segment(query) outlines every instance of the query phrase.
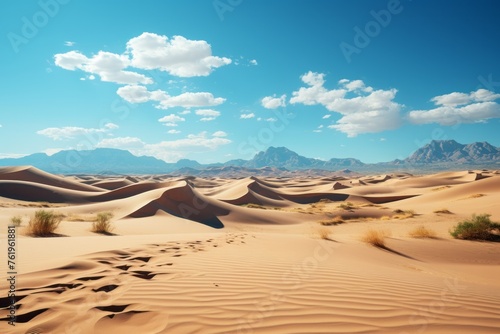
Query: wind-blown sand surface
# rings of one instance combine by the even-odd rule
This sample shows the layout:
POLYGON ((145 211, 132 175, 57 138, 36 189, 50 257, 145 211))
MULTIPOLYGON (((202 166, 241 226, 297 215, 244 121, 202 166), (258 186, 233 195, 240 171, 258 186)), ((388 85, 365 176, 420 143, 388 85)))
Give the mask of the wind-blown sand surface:
POLYGON ((496 171, 466 171, 414 176, 405 173, 362 177, 353 180, 338 176, 307 178, 246 178, 234 179, 156 176, 112 177, 86 176, 56 177, 31 167, 0 168, 0 234, 4 241, 11 216, 22 216, 24 221, 17 231, 17 322, 15 327, 7 325, 9 301, 6 288, 7 246, 0 253, 3 265, 0 288, 0 333, 500 333, 500 243, 451 240, 449 229, 472 214, 489 213, 493 221, 500 221, 500 174, 496 171), (24 233, 29 219, 39 209, 52 210, 65 216, 57 232, 61 237, 33 238, 24 233), (94 215, 105 210, 113 213, 114 236, 93 234, 90 230, 94 215), (360 241, 361 236, 370 228, 387 231, 386 249, 377 248, 360 241), (421 224, 437 233, 435 239, 413 239, 407 234, 421 224), (325 240, 320 237, 320 230, 329 231, 325 240), (434 213, 445 208, 452 213, 434 213))

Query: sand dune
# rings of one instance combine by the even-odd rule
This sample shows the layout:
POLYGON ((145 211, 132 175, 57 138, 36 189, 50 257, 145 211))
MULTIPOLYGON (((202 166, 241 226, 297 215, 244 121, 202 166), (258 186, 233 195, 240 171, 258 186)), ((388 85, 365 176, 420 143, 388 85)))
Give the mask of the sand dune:
MULTIPOLYGON (((145 176, 110 178, 82 175, 71 177, 54 176, 29 167, 0 169, 0 234, 5 235, 9 218, 17 214, 25 219, 18 229, 17 322, 15 328, 6 324, 10 302, 4 285, 0 285, 0 325, 2 333, 380 333, 498 333, 500 329, 500 243, 453 240, 447 231, 458 222, 474 213, 490 213, 493 220, 500 221, 500 175, 494 171, 466 171, 414 176, 405 173, 369 176, 351 179, 336 177, 327 178, 253 177, 229 179, 191 177, 145 176), (61 238, 32 238, 23 233, 28 217, 41 208, 39 204, 65 215, 59 231, 61 238), (100 236, 90 232, 91 218, 103 211, 112 211, 115 236, 100 236), (369 228, 389 231, 384 250, 359 241, 369 228), (437 239, 411 239, 407 233, 420 224, 437 232, 437 239), (448 208, 452 213, 435 214, 437 208, 448 208), (319 236, 322 228, 331 233, 324 240, 319 236)), ((6 281, 5 271, 0 279, 6 281)))

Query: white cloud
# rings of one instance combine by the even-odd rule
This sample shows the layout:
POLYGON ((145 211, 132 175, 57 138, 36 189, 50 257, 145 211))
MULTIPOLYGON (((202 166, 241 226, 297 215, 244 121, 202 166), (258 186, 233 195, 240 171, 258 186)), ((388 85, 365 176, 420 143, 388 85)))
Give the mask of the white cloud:
POLYGON ((130 71, 123 70, 130 66, 130 59, 125 55, 120 55, 108 52, 100 51, 95 55, 90 58, 87 57, 78 51, 71 51, 63 54, 56 54, 54 57, 56 65, 67 70, 74 70, 78 69, 93 75, 98 75, 102 81, 108 82, 112 82, 120 84, 149 84, 153 83, 153 80, 145 75, 130 71))
POLYGON ((185 119, 174 114, 170 114, 159 119, 158 121, 162 123, 166 123, 167 126, 170 126, 167 124, 174 124, 178 122, 184 122, 185 120, 185 119))
POLYGON ((240 115, 240 119, 250 119, 255 117, 255 114, 253 113, 245 113, 240 115))
POLYGON ((190 40, 180 36, 173 36, 170 40, 167 36, 144 32, 139 36, 133 38, 127 42, 127 53, 131 58, 131 65, 137 68, 150 70, 155 69, 167 72, 172 75, 182 77, 207 76, 215 69, 231 63, 231 59, 223 57, 213 56, 210 44, 202 40, 190 40))
POLYGON ((258 63, 256 59, 252 59, 251 61, 250 59, 250 64, 252 65, 256 65, 254 66, 258 65, 258 63))
POLYGON ((54 140, 72 139, 78 136, 86 135, 96 133, 107 133, 113 130, 118 128, 118 125, 111 123, 107 123, 101 128, 93 128, 71 127, 62 127, 58 128, 54 127, 41 130, 37 131, 37 135, 38 134, 48 137, 54 140))
POLYGON ((164 141, 157 143, 149 144, 136 137, 127 137, 107 139, 103 140, 96 146, 122 149, 126 149, 136 155, 141 155, 152 156, 170 162, 174 162, 192 153, 205 152, 208 150, 214 150, 221 146, 231 143, 231 140, 221 136, 222 132, 217 131, 212 136, 208 136, 206 132, 202 132, 198 134, 191 134, 184 138, 168 141, 164 141))
POLYGON ((331 114, 327 114, 323 116, 322 119, 327 119, 331 117, 331 114))
POLYGON ((145 86, 135 85, 129 85, 118 88, 117 93, 118 95, 128 102, 133 103, 142 103, 150 101, 155 101, 159 103, 155 107, 159 109, 166 109, 176 107, 181 107, 188 108, 195 107, 214 106, 222 104, 225 100, 224 98, 215 98, 211 93, 205 92, 195 92, 197 93, 188 92, 175 96, 169 96, 166 92, 161 90, 149 91, 145 86))
POLYGON ((274 118, 270 117, 272 118, 267 118, 266 121, 269 122, 276 122, 277 120, 278 119, 274 118))
POLYGON ((177 134, 181 133, 181 131, 173 129, 171 130, 169 130, 168 133, 171 134, 177 134))
POLYGON ((217 131, 213 133, 212 136, 215 137, 227 137, 227 133, 223 131, 217 131))
POLYGON ((341 114, 343 116, 334 124, 328 127, 345 133, 351 138, 363 133, 374 133, 396 128, 400 125, 401 121, 400 113, 401 105, 393 101, 397 92, 397 89, 383 90, 375 90, 371 87, 367 86, 360 80, 351 81, 346 79, 339 80, 339 88, 331 90, 327 89, 323 86, 325 82, 324 78, 324 74, 310 71, 301 77, 302 81, 309 87, 302 87, 297 91, 293 92, 290 103, 295 104, 300 103, 306 105, 323 105, 327 110, 341 114))
POLYGON ((500 94, 496 94, 485 89, 479 89, 468 94, 455 92, 435 97, 430 100, 438 107, 430 110, 417 110, 411 111, 408 115, 409 120, 415 124, 420 124, 437 123, 444 126, 449 126, 461 123, 472 123, 483 122, 492 118, 500 118, 500 105, 493 101, 500 98, 500 94))
POLYGON ((75 45, 76 43, 72 41, 65 41, 64 44, 65 46, 69 46, 70 47, 75 45))
MULTIPOLYGON (((91 57, 86 56, 80 52, 75 50, 54 55, 55 64, 64 69, 73 71, 78 69, 88 73, 98 75, 104 81, 122 84, 150 84, 154 81, 145 75, 132 71, 125 70, 129 67, 144 70, 158 70, 165 71, 172 75, 181 77, 208 76, 214 69, 231 63, 231 59, 223 57, 212 56, 211 46, 204 40, 190 40, 180 36, 175 36, 169 40, 167 36, 159 35, 145 32, 139 36, 133 38, 128 41, 126 47, 127 51, 123 54, 118 54, 101 51, 91 57)), ((67 41, 65 46, 73 46, 74 42, 67 41)))
POLYGON ((215 110, 209 109, 200 109, 195 111, 195 114, 199 116, 204 116, 199 120, 205 122, 216 120, 215 119, 220 116, 220 112, 215 110))
POLYGON ((320 133, 323 131, 320 129, 316 129, 312 131, 315 133, 320 133))
POLYGON ((281 107, 285 107, 286 105, 286 96, 285 94, 279 97, 276 97, 276 95, 264 97, 261 101, 262 106, 267 109, 275 109, 281 107))
POLYGON ((191 113, 191 111, 189 110, 184 110, 178 113, 178 114, 182 115, 186 115, 191 113))

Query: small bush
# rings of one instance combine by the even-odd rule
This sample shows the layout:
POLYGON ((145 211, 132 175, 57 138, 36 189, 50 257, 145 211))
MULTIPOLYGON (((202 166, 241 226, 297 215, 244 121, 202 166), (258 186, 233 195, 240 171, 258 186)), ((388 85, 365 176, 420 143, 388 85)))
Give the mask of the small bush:
POLYGON ((452 212, 445 208, 441 209, 433 211, 434 213, 439 214, 453 214, 452 212))
POLYGON ((44 237, 53 235, 62 220, 63 216, 56 214, 51 211, 39 210, 35 212, 35 216, 32 218, 30 220, 27 231, 30 235, 38 237, 44 237))
POLYGON ((333 218, 328 220, 323 220, 319 222, 321 225, 326 226, 336 225, 344 223, 344 221, 341 216, 337 216, 333 218))
POLYGON ((397 209, 392 212, 397 213, 391 218, 400 219, 405 219, 414 217, 416 214, 414 210, 403 210, 397 209))
POLYGON ((339 205, 339 209, 340 208, 344 210, 349 211, 353 209, 355 208, 353 207, 355 207, 353 203, 349 202, 344 202, 346 203, 342 203, 339 205))
POLYGON ((409 232, 409 235, 414 238, 436 238, 436 232, 430 229, 428 229, 424 226, 419 226, 409 232))
POLYGON ((376 247, 384 248, 385 246, 385 237, 387 237, 388 233, 384 231, 371 229, 367 231, 366 231, 364 235, 362 236, 361 240, 376 247))
POLYGON ((263 206, 259 204, 251 203, 247 203, 249 204, 245 204, 242 206, 249 208, 262 209, 266 210, 266 207, 263 206))
POLYGON ((318 234, 321 239, 328 240, 330 239, 330 230, 324 227, 323 228, 319 228, 317 231, 318 234))
POLYGON ((473 215, 470 220, 465 220, 457 224, 454 229, 449 232, 453 237, 457 239, 470 240, 494 240, 499 238, 498 235, 492 234, 493 230, 500 229, 500 224, 491 222, 489 214, 483 214, 481 215, 473 215))
POLYGON ((11 218, 11 221, 12 225, 17 227, 21 226, 22 222, 22 220, 21 216, 15 216, 11 218))
POLYGON ((110 221, 113 216, 113 214, 109 212, 102 212, 97 214, 96 220, 92 225, 92 232, 97 233, 106 234, 110 234, 113 229, 113 228, 110 221))

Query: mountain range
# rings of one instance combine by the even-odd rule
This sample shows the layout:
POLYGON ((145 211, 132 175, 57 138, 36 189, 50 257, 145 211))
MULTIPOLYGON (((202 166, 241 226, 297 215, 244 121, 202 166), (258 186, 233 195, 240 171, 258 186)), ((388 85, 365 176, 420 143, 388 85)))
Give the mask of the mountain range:
POLYGON ((304 157, 284 147, 270 147, 265 151, 259 152, 250 160, 232 160, 225 163, 207 164, 201 164, 194 160, 182 159, 175 163, 168 163, 153 157, 141 156, 136 156, 125 150, 102 148, 84 151, 70 150, 61 151, 50 156, 44 153, 38 153, 19 158, 12 158, 0 159, 0 166, 8 166, 31 165, 51 173, 62 174, 156 174, 211 175, 228 174, 235 175, 239 173, 246 174, 280 174, 290 171, 301 170, 305 172, 314 170, 335 171, 344 170, 344 172, 355 171, 387 171, 399 169, 416 170, 454 169, 467 167, 496 168, 500 167, 500 149, 485 142, 477 142, 466 145, 458 143, 453 140, 435 140, 418 149, 406 159, 374 164, 366 164, 354 158, 333 158, 329 160, 323 160, 304 157))

